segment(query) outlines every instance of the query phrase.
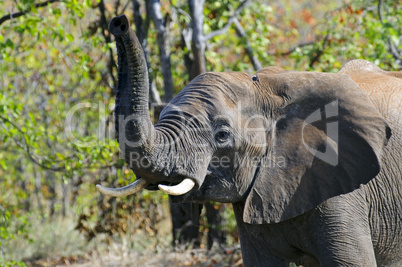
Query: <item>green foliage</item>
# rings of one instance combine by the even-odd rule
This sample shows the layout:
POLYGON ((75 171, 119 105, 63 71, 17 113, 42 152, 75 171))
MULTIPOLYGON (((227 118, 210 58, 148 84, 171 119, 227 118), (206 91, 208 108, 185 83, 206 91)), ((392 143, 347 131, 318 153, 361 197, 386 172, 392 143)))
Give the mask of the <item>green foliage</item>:
MULTIPOLYGON (((51 213, 62 210, 59 195, 56 185, 63 184, 74 188, 76 195, 81 184, 95 184, 95 178, 102 173, 106 174, 112 168, 122 168, 122 162, 118 160, 117 145, 110 130, 110 107, 113 95, 110 80, 102 77, 107 63, 104 51, 108 49, 104 42, 99 42, 99 36, 87 33, 89 20, 96 18, 96 13, 82 20, 85 13, 91 13, 91 2, 66 1, 40 8, 34 8, 34 1, 21 1, 14 4, 6 1, 1 3, 0 17, 13 8, 27 13, 23 16, 4 22, 0 27, 0 175, 3 190, 0 194, 0 204, 11 214, 32 209, 37 210, 44 216, 49 216, 43 209, 49 207, 51 213)), ((11 231, 9 223, 2 226, 2 238, 11 231)), ((93 187, 88 192, 92 192, 91 199, 97 198, 93 187)), ((15 231, 12 235, 20 236, 22 231, 15 231)), ((78 197, 72 196, 72 201, 78 197)))
POLYGON ((0 205, 0 253, 1 251, 0 260, 0 266, 8 267, 9 266, 27 266, 23 262, 11 260, 8 260, 3 257, 4 253, 4 245, 15 238, 16 235, 20 235, 27 236, 26 226, 28 225, 27 217, 24 215, 21 216, 17 215, 11 215, 10 211, 6 210, 0 205))
POLYGON ((399 38, 402 34, 402 24, 400 20, 401 12, 401 4, 396 1, 385 1, 381 7, 383 18, 381 21, 378 11, 378 1, 354 1, 333 12, 327 14, 324 18, 325 20, 319 32, 319 36, 324 36, 321 41, 313 44, 302 49, 297 49, 291 56, 296 59, 296 67, 305 69, 334 72, 338 71, 343 64, 352 59, 361 58, 372 62, 384 69, 389 70, 399 69, 397 62, 390 52, 389 40, 393 43, 398 50, 402 52, 402 45, 399 38), (312 65, 312 60, 320 54, 319 58, 312 65))

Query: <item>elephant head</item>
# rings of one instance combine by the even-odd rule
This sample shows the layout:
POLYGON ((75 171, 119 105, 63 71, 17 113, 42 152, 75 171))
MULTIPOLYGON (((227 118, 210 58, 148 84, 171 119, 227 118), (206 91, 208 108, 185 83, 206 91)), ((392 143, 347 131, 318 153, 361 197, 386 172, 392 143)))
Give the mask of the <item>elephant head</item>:
POLYGON ((363 91, 346 75, 288 71, 274 67, 265 68, 254 75, 236 72, 216 73, 207 73, 199 76, 189 83, 162 111, 159 122, 154 126, 149 119, 147 69, 140 44, 129 26, 125 15, 113 19, 110 24, 110 30, 116 37, 119 62, 119 84, 116 101, 116 130, 118 134, 119 146, 131 168, 140 179, 125 188, 114 189, 97 186, 101 192, 114 196, 127 195, 142 189, 160 189, 175 196, 176 201, 191 201, 200 202, 212 200, 221 202, 244 203, 243 221, 251 224, 276 223, 297 216, 312 208, 331 197, 349 192, 368 182, 379 173, 382 150, 390 134, 385 122, 363 91))

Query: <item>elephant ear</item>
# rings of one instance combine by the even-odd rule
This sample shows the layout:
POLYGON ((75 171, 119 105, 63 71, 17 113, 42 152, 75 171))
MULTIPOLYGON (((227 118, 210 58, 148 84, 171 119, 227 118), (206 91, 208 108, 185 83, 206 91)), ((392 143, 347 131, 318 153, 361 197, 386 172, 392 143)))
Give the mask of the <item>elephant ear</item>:
POLYGON ((269 106, 267 110, 275 109, 273 115, 274 122, 269 134, 269 148, 266 156, 260 161, 251 190, 246 199, 243 220, 251 224, 276 223, 300 215, 332 197, 350 192, 367 183, 379 173, 383 148, 391 134, 387 124, 366 95, 348 75, 283 71, 269 74, 257 73, 261 86, 266 88, 269 106))

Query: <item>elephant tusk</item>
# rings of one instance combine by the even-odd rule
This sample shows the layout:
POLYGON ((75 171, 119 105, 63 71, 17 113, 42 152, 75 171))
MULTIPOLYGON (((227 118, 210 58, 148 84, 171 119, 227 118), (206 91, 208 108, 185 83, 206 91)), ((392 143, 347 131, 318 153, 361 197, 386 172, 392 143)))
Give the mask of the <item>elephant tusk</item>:
POLYGON ((145 188, 148 184, 148 182, 144 179, 139 178, 141 179, 138 179, 134 182, 129 185, 126 186, 121 188, 109 188, 98 184, 96 187, 98 191, 105 195, 119 197, 126 196, 132 194, 134 194, 145 188))
POLYGON ((182 195, 188 192, 194 187, 195 183, 192 179, 188 178, 185 178, 180 184, 173 186, 162 185, 158 185, 158 188, 162 191, 170 195, 182 195))

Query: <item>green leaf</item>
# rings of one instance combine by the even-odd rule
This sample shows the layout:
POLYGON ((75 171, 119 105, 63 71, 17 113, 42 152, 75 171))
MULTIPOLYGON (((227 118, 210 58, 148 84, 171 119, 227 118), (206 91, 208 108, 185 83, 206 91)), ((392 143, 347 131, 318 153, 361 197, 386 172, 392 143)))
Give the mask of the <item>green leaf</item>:
POLYGON ((28 115, 32 123, 36 126, 36 119, 34 114, 30 112, 29 111, 28 115))
POLYGON ((2 166, 3 170, 7 170, 8 169, 6 164, 5 159, 0 159, 0 165, 2 166))
POLYGON ((65 35, 68 42, 72 42, 74 40, 74 36, 71 34, 68 33, 65 35))
POLYGON ((61 16, 61 10, 58 8, 54 9, 52 9, 53 16, 54 15, 57 17, 61 16))
POLYGON ((14 49, 14 43, 8 38, 6 41, 5 46, 10 48, 13 49, 14 49))

